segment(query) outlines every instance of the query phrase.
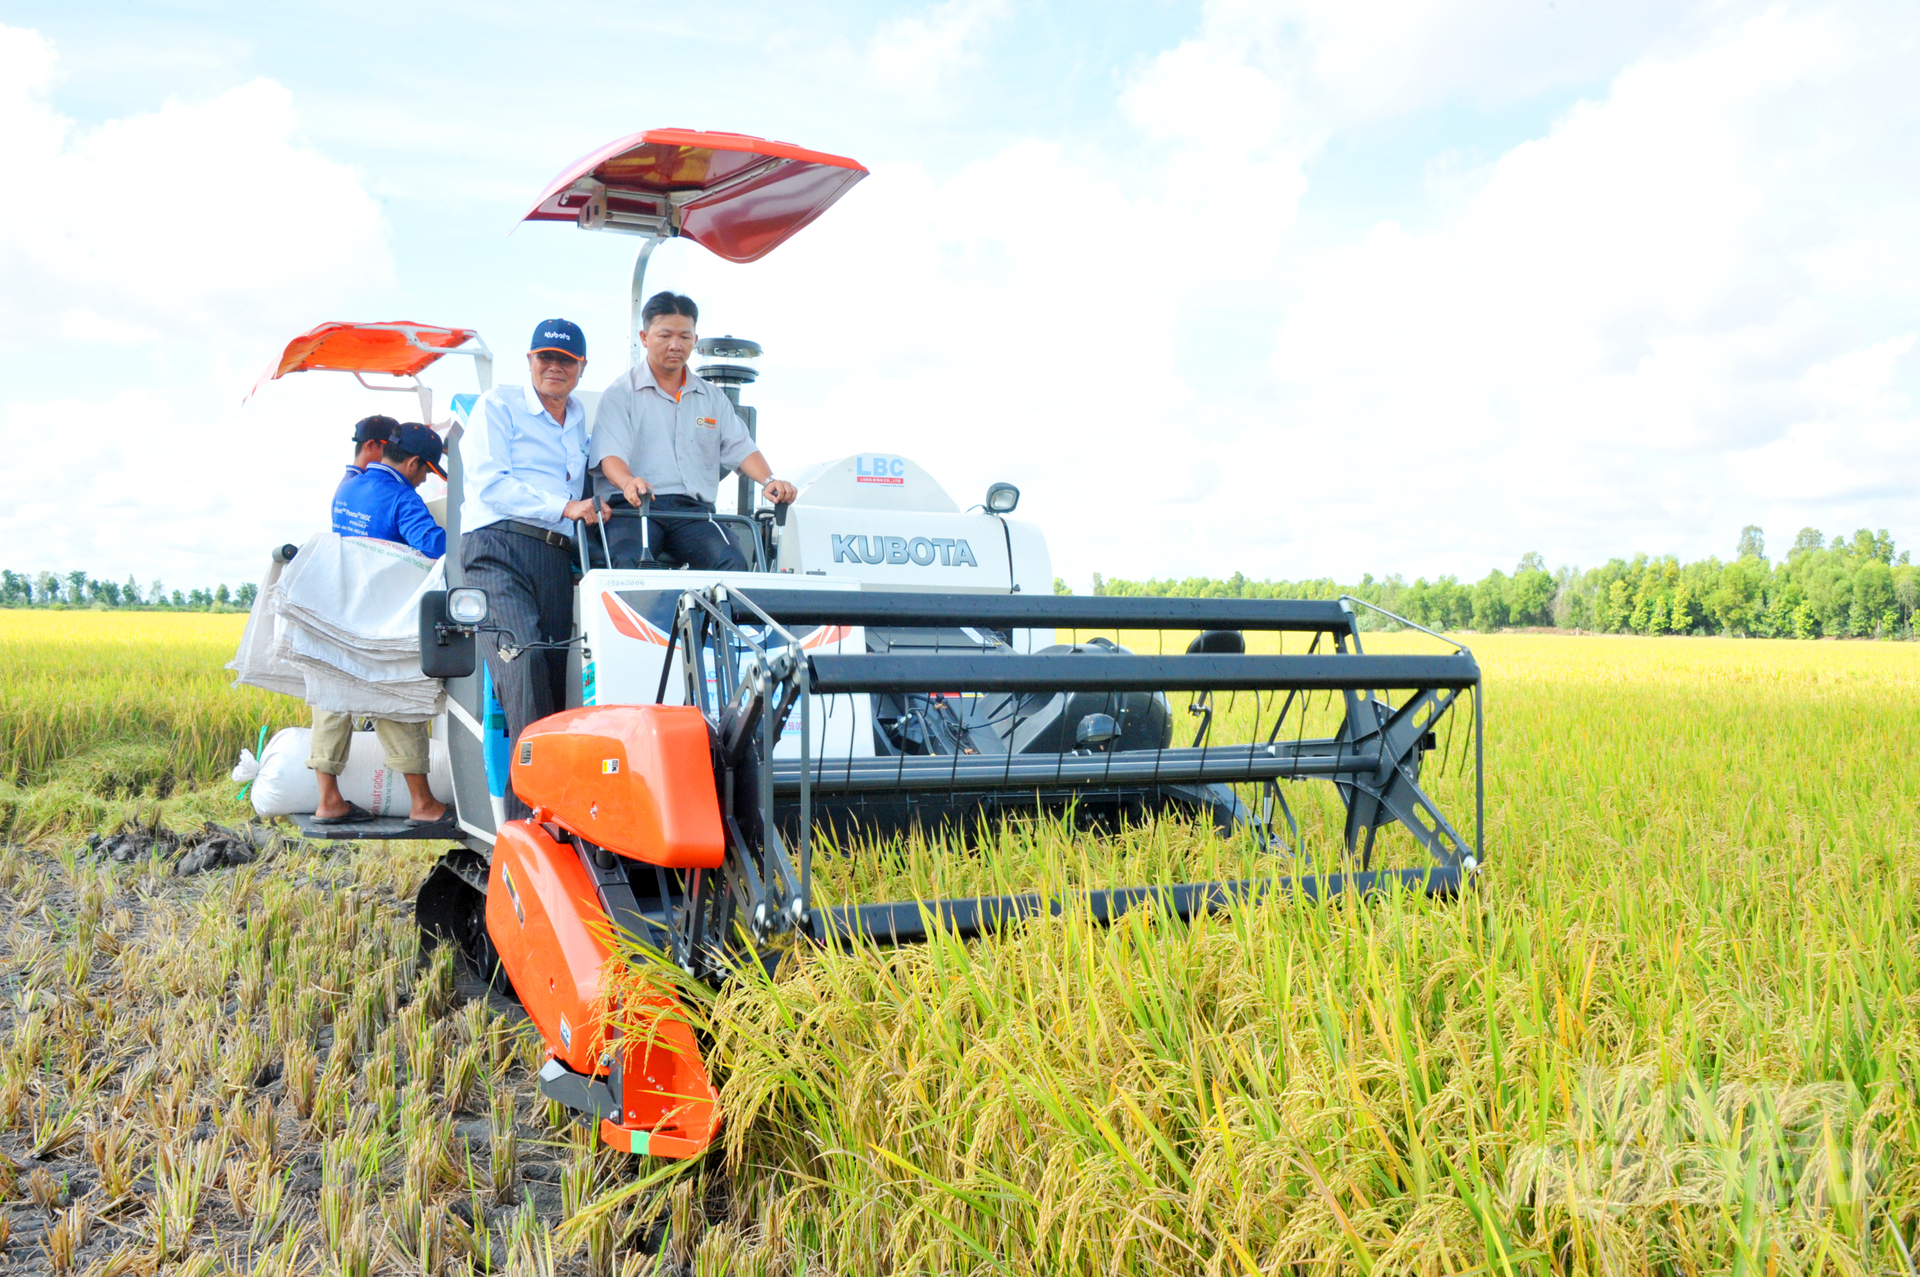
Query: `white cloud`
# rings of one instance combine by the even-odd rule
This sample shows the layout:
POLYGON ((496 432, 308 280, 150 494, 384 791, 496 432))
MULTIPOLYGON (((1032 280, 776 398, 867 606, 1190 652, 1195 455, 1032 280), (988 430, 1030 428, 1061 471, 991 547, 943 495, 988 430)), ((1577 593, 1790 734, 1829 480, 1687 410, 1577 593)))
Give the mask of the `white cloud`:
POLYGON ((166 102, 158 109, 81 129, 52 109, 49 96, 56 79, 54 49, 34 32, 0 28, 0 156, 9 176, 0 214, 0 336, 31 343, 56 333, 85 343, 124 344, 171 337, 191 328, 205 341, 297 322, 333 301, 392 278, 384 218, 351 169, 318 154, 300 139, 290 92, 272 81, 256 80, 201 103, 166 102))
MULTIPOLYGON (((1729 531, 1751 520, 1913 523, 1889 493, 1920 481, 1910 405, 1893 390, 1915 378, 1906 345, 1881 327, 1920 283, 1914 252, 1886 233, 1891 208, 1919 211, 1912 94, 1895 87, 1910 28, 1832 8, 1752 13, 1669 55, 1643 58, 1616 76, 1603 97, 1578 104, 1547 133, 1500 156, 1449 217, 1420 235, 1387 223, 1306 263, 1274 346, 1272 411, 1292 427, 1277 435, 1249 431, 1244 446, 1308 480, 1296 506, 1305 514, 1344 508, 1341 498, 1315 495, 1309 475, 1372 470, 1381 502, 1332 558, 1342 567, 1364 560, 1415 569, 1481 556, 1497 560, 1531 547, 1584 561, 1637 548, 1726 553, 1729 531), (1873 351, 1879 417, 1832 393, 1848 350, 1873 351)), ((1292 552, 1319 557, 1306 536, 1292 552)))
MULTIPOLYGON (((1891 526, 1904 543, 1920 536, 1907 495, 1920 480, 1919 366, 1910 307, 1920 275, 1911 229, 1920 206, 1919 105, 1907 84, 1917 20, 1905 7, 1854 0, 1764 7, 1736 0, 1693 7, 1404 0, 1382 6, 1215 0, 1194 34, 1116 74, 1111 132, 1047 126, 968 162, 885 163, 823 219, 762 263, 734 268, 681 243, 657 253, 650 281, 699 296, 709 322, 765 342, 761 436, 777 469, 874 446, 910 453, 965 501, 1002 477, 1019 482, 1065 576, 1482 571, 1530 549, 1581 562, 1638 549, 1726 553, 1740 525, 1760 521, 1780 544, 1798 527, 1891 526), (1397 139, 1386 184, 1419 191, 1386 221, 1299 220, 1317 179, 1381 136, 1397 139), (1517 146, 1457 137, 1448 112, 1540 106, 1541 95, 1574 102, 1517 146)), ((69 258, 49 228, 95 215, 69 200, 57 215, 0 196, 33 260, 0 245, 0 272, 92 345, 178 351, 153 332, 200 321, 287 335, 322 317, 330 298, 385 289, 384 226, 347 170, 304 147, 285 92, 265 84, 86 131, 52 112, 54 64, 42 41, 0 39, 0 155, 15 169, 97 183, 109 166, 173 147, 200 154, 192 181, 147 176, 185 249, 142 275, 159 233, 84 223, 108 262, 69 258), (219 251, 178 206, 250 138, 272 158, 256 176, 311 257, 285 254, 268 218, 220 224, 219 251)), ((265 504, 207 517, 146 505, 32 541, 105 568, 121 539, 180 520, 179 553, 218 562, 220 527, 278 528, 332 483, 339 422, 366 410, 356 388, 280 384, 237 417, 228 403, 255 368, 218 369, 218 394, 147 388, 143 398, 10 411, 7 436, 82 419, 139 462, 113 469, 131 488, 177 462, 146 452, 127 420, 263 432, 288 452, 265 504)), ((866 47, 873 75, 907 102, 978 67, 986 39, 1019 38, 1017 8, 953 0, 893 20, 866 47)), ((624 325, 623 276, 557 279, 542 245, 541 294, 606 300, 586 321, 596 340, 624 325)), ((0 524, 9 547, 65 514, 43 503, 0 524)), ((470 279, 438 278, 432 295, 472 296, 470 279)), ((41 501, 30 489, 0 478, 0 502, 41 501)))
POLYGON ((913 95, 930 94, 953 75, 978 62, 978 45, 1007 11, 1007 0, 943 0, 918 12, 889 20, 873 34, 867 49, 867 68, 876 83, 892 91, 913 95))
POLYGON ((346 424, 367 412, 364 393, 345 377, 302 377, 273 387, 275 403, 241 410, 235 396, 201 397, 141 389, 127 389, 102 402, 74 396, 37 404, 8 404, 0 418, 9 461, 0 471, 0 565, 28 571, 85 569, 116 581, 134 571, 143 583, 156 575, 181 588, 258 578, 273 545, 303 539, 325 524, 326 499, 351 451, 346 424))
MULTIPOLYGON (((1481 572, 1531 549, 1582 562, 1639 549, 1725 553, 1745 522, 1902 525, 1890 492, 1920 481, 1911 348, 1882 326, 1920 282, 1899 229, 1918 192, 1910 95, 1896 91, 1900 32, 1841 7, 1720 13, 1721 26, 1682 19, 1548 129, 1469 173, 1440 165, 1442 197, 1413 230, 1392 221, 1301 239, 1295 213, 1327 139, 1355 126, 1342 96, 1365 79, 1341 44, 1365 32, 1328 9, 1248 35, 1216 5, 1202 34, 1144 65, 1118 98, 1134 136, 1101 148, 1030 139, 936 181, 917 165, 884 166, 828 217, 745 277, 688 260, 688 281, 733 314, 748 309, 774 357, 756 391, 776 465, 881 446, 910 452, 964 498, 998 477, 1020 482, 1066 576, 1219 573, 1481 572)), ((1414 5, 1408 25, 1383 20, 1373 43, 1419 105, 1464 88, 1466 67, 1522 62, 1526 38, 1490 20, 1434 37, 1437 8, 1414 5)), ((1520 94, 1546 71, 1521 67, 1497 91, 1520 94)), ((1556 75, 1591 72, 1570 54, 1556 75)))
POLYGON ((391 286, 385 219, 351 170, 302 143, 290 93, 260 79, 200 103, 165 102, 159 109, 80 128, 51 105, 58 78, 54 48, 36 33, 0 27, 0 166, 9 176, 0 193, 0 335, 10 355, 83 374, 72 380, 11 383, 0 416, 7 465, 0 466, 0 557, 14 569, 83 568, 118 579, 131 571, 189 586, 254 573, 272 537, 298 536, 319 522, 348 446, 341 426, 367 410, 351 396, 326 390, 266 396, 243 414, 239 400, 277 345, 342 305, 391 286))

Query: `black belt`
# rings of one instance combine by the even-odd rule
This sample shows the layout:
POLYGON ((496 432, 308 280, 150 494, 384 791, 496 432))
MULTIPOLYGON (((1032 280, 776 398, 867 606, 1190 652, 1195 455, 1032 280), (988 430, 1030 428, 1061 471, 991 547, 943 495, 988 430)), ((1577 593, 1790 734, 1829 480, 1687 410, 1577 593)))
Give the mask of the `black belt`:
POLYGON ((545 542, 550 545, 572 551, 574 543, 570 537, 536 525, 509 519, 501 519, 488 526, 498 527, 504 530, 545 542))

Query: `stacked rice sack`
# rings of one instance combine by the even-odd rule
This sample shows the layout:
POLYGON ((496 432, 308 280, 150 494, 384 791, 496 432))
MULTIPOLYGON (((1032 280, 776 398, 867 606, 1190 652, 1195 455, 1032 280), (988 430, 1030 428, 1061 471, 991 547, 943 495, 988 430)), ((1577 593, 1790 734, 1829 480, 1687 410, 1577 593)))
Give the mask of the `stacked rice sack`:
POLYGON ((443 683, 421 674, 417 617, 422 594, 444 588, 444 561, 427 559, 404 544, 324 532, 307 541, 288 565, 275 564, 264 581, 233 663, 237 682, 299 696, 317 709, 410 722, 431 720, 445 709, 443 683))

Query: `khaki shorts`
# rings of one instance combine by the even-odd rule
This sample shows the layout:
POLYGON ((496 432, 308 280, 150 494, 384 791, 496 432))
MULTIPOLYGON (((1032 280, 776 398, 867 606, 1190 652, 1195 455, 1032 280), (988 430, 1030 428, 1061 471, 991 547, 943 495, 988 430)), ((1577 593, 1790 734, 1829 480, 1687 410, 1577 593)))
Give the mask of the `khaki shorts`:
MULTIPOLYGON (((385 751, 388 769, 405 774, 424 775, 429 771, 429 722, 406 723, 374 718, 374 729, 385 751)), ((308 768, 337 777, 343 772, 350 748, 354 716, 314 709, 308 768)))

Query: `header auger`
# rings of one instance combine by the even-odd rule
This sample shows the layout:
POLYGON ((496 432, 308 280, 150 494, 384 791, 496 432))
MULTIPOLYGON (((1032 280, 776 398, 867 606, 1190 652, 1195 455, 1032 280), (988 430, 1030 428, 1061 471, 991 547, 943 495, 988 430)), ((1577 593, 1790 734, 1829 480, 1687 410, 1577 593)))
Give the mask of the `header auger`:
POLYGON ((655 950, 689 976, 718 984, 742 961, 774 963, 791 943, 922 942, 934 928, 972 937, 1042 914, 1080 909, 1102 924, 1143 906, 1188 919, 1275 891, 1318 895, 1394 888, 1452 895, 1478 866, 1481 768, 1474 723, 1474 838, 1468 842, 1420 784, 1423 763, 1460 696, 1477 694, 1481 672, 1466 648, 1435 655, 1365 655, 1353 602, 974 596, 784 588, 719 585, 681 595, 655 703, 573 709, 525 732, 511 763, 512 783, 533 817, 502 826, 484 888, 484 927, 457 916, 482 896, 449 871, 421 889, 421 921, 508 980, 554 1052, 541 1079, 542 1092, 595 1120, 618 1148, 688 1157, 710 1142, 721 1116, 694 1037, 662 991, 657 1030, 633 1049, 605 1037, 595 1010, 616 929, 655 950), (1077 892, 819 905, 811 897, 817 828, 878 835, 940 824, 960 832, 1021 812, 1054 813, 1097 824, 1184 817, 1251 840, 1276 862, 1273 876, 1233 881, 1138 884, 1077 892), (1341 872, 1314 876, 1290 858, 1303 836, 1281 787, 1310 779, 1333 784, 1344 810, 1341 872), (1111 641, 1016 651, 1013 632, 1043 629, 1201 632, 1177 654, 1137 654, 1111 641), (1387 868, 1372 864, 1381 831, 1403 829, 1420 864, 1387 868), (873 732, 872 756, 820 749, 835 724, 873 732), (1318 696, 1338 722, 1329 734, 1307 736, 1309 702, 1318 696), (866 651, 819 652, 822 636, 864 631, 866 651), (1299 652, 1248 653, 1246 634, 1297 641, 1299 652), (1174 700, 1185 693, 1193 735, 1176 743, 1174 700))

